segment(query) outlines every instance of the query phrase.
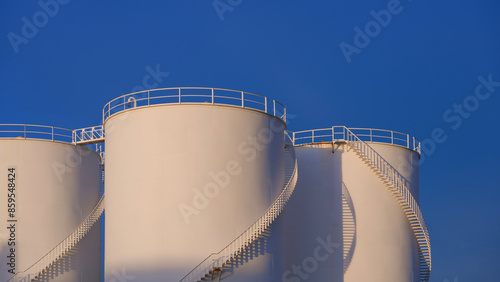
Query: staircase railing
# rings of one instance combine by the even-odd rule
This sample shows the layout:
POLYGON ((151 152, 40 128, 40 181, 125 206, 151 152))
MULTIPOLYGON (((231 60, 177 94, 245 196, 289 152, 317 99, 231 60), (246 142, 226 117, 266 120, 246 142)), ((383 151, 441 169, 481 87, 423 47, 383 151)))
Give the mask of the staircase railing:
POLYGON ((420 281, 428 281, 430 277, 431 267, 431 250, 429 234, 425 221, 419 206, 409 189, 409 181, 404 177, 387 161, 371 147, 368 143, 379 143, 388 144, 405 147, 414 151, 420 154, 421 150, 420 142, 415 138, 403 133, 385 130, 357 128, 352 129, 344 126, 334 126, 330 128, 310 130, 297 132, 293 132, 292 139, 295 146, 321 142, 346 142, 382 179, 398 201, 406 215, 416 238, 419 250, 420 270, 420 281))
POLYGON ((91 212, 79 226, 68 236, 44 256, 24 271, 16 273, 15 275, 8 280, 8 282, 29 282, 36 278, 45 270, 62 257, 70 250, 81 241, 81 240, 90 230, 94 224, 98 221, 101 216, 105 206, 105 198, 103 194, 98 203, 91 212))
POLYGON ((256 222, 219 252, 211 254, 190 272, 179 281, 181 282, 192 282, 199 281, 212 270, 215 268, 221 268, 229 261, 234 258, 239 254, 253 242, 260 237, 263 233, 279 215, 288 201, 294 190, 297 180, 298 169, 294 149, 291 143, 285 150, 285 154, 288 154, 288 158, 291 158, 293 165, 293 170, 290 176, 285 178, 284 189, 273 203, 256 222))
POLYGON ((422 213, 418 204, 409 189, 409 182, 406 178, 368 144, 362 140, 347 127, 343 127, 344 131, 344 139, 357 153, 364 160, 375 170, 381 175, 383 179, 402 207, 409 221, 418 243, 420 264, 420 281, 428 281, 430 277, 431 267, 431 254, 430 239, 427 227, 422 213))

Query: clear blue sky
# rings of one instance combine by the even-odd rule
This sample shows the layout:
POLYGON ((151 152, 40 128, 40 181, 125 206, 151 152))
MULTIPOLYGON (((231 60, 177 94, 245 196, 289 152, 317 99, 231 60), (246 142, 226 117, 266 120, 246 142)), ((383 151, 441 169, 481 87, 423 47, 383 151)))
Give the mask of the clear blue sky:
MULTIPOLYGON (((499 125, 500 80, 500 2, 494 0, 476 1, 385 0, 299 1, 231 0, 221 0, 227 10, 219 15, 210 0, 148 1, 95 1, 59 0, 62 4, 46 6, 47 13, 36 1, 3 1, 0 11, 0 78, 1 107, 0 123, 32 123, 74 128, 96 125, 101 122, 101 111, 106 102, 137 87, 144 87, 143 80, 148 74, 147 67, 169 74, 158 76, 158 87, 193 86, 221 87, 258 93, 283 102, 295 117, 290 124, 291 131, 340 125, 390 129, 410 133, 427 142, 420 171, 421 205, 430 230, 433 254, 432 281, 494 281, 500 281, 500 176, 499 125), (438 133, 431 133, 441 127, 441 137, 438 133), (349 53, 346 59, 341 46, 349 53)), ((150 85, 157 81, 147 80, 150 85)))

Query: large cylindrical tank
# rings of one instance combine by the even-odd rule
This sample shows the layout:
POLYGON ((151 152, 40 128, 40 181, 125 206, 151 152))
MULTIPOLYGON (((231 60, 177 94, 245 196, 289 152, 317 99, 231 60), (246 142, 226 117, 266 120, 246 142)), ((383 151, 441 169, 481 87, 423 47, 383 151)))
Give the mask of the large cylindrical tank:
MULTIPOLYGON (((345 282, 371 281, 393 281, 410 282, 419 281, 419 253, 416 238, 408 219, 395 197, 389 190, 387 186, 363 160, 352 150, 346 144, 337 149, 342 155, 342 178, 351 196, 355 214, 356 227, 355 248, 344 279, 345 282)), ((407 148, 393 145, 369 143, 371 147, 395 168, 402 168, 401 160, 418 159, 418 153, 407 148)), ((418 195, 418 165, 412 165, 403 170, 398 170, 410 183, 410 190, 413 195, 418 195)))
MULTIPOLYGON (((98 203, 100 184, 100 156, 95 151, 66 142, 52 141, 53 135, 49 140, 22 138, 0 138, 0 174, 3 192, 0 204, 0 220, 2 224, 0 231, 0 281, 6 281, 12 277, 12 272, 21 273, 47 254, 77 228, 98 203)), ((99 224, 95 224, 87 235, 63 257, 58 259, 39 277, 39 281, 100 281, 100 233, 99 224)), ((33 129, 39 132, 43 129, 33 129)))
POLYGON ((281 281, 302 281, 308 279, 315 281, 343 281, 348 282, 371 281, 389 281, 408 282, 419 281, 419 251, 416 238, 405 212, 389 188, 386 179, 369 164, 369 158, 378 154, 398 171, 408 182, 408 188, 418 204, 418 152, 410 137, 404 134, 382 130, 365 129, 351 131, 359 134, 360 137, 346 139, 348 129, 341 126, 327 129, 297 132, 294 136, 299 167, 299 180, 293 197, 285 210, 282 218, 277 221, 282 240, 285 265, 282 270, 284 274, 281 281), (331 246, 335 245, 341 246, 330 254, 324 253, 325 262, 310 254, 315 246, 314 238, 325 238, 325 234, 331 236, 331 246), (355 150, 354 146, 362 141, 357 138, 361 138, 376 152, 366 156, 355 150))
MULTIPOLYGON (((133 107, 107 117, 104 124, 106 133, 106 192, 105 281, 115 281, 120 274, 138 281, 178 281, 211 254, 219 251, 235 239, 261 216, 276 198, 283 187, 284 175, 284 123, 279 117, 262 111, 225 105, 203 104, 162 104, 140 107, 140 100, 131 99, 123 107, 133 107)), ((256 273, 271 272, 273 261, 267 261, 252 268, 256 273)))

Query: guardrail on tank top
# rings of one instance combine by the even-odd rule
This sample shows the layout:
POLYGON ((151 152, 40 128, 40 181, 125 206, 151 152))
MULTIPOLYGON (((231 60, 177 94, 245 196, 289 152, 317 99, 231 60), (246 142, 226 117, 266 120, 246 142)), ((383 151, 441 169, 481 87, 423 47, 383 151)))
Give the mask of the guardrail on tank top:
POLYGON ((70 143, 72 142, 72 138, 73 130, 58 127, 50 126, 27 124, 0 124, 0 138, 32 139, 36 139, 54 141, 58 141, 70 143))
POLYGON ((82 142, 96 140, 104 140, 104 131, 102 125, 92 127, 77 129, 73 130, 59 127, 41 125, 25 124, 0 124, 0 138, 19 139, 28 139, 41 140, 56 141, 68 143, 78 144, 82 142))
POLYGON ((191 87, 179 87, 177 88, 166 88, 146 90, 123 95, 112 100, 105 105, 103 109, 103 123, 110 116, 125 110, 135 108, 166 104, 205 104, 220 105, 251 109, 267 113, 277 117, 286 122, 286 107, 278 101, 269 99, 264 96, 247 92, 234 90, 217 88, 191 87))
MULTIPOLYGON (((365 128, 348 128, 350 132, 356 135, 361 141, 373 143, 388 144, 405 147, 414 151, 420 154, 421 152, 421 148, 420 141, 416 138, 404 133, 389 130, 365 128)), ((292 138, 294 145, 302 145, 314 143, 329 142, 344 140, 346 140, 346 131, 344 126, 334 126, 330 128, 317 129, 293 132, 292 134, 292 138)))
MULTIPOLYGON (((410 185, 409 181, 402 175, 386 160, 370 146, 367 142, 363 140, 347 127, 340 126, 332 128, 331 132, 339 133, 341 137, 335 139, 335 133, 333 141, 346 141, 353 149, 365 162, 369 166, 381 175, 387 186, 399 203, 405 214, 415 235, 418 246, 419 252, 420 281, 429 281, 432 263, 431 260, 431 249, 429 233, 422 213, 418 204, 409 189, 410 185), (334 128, 339 128, 344 132, 336 132, 334 128)), ((420 145, 412 150, 419 151, 420 145)))

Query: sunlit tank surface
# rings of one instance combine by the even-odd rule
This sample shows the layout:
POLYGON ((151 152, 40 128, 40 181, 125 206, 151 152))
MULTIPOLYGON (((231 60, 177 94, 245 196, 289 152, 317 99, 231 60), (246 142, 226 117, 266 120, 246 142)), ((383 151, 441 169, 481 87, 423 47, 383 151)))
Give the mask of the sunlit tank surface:
MULTIPOLYGON (((100 184, 100 156, 95 151, 71 144, 71 131, 51 127, 16 125, 1 126, 0 127, 0 167, 3 191, 0 203, 0 219, 3 225, 0 231, 0 281, 6 281, 13 276, 12 272, 23 273, 48 253, 77 228, 98 203, 100 184), (70 139, 59 138, 64 135, 70 139)), ((58 259, 34 281, 99 281, 100 273, 100 233, 99 224, 96 224, 84 238, 64 256, 58 259)))
MULTIPOLYGON (((236 92, 236 104, 216 103, 221 91, 215 92, 215 103, 209 89, 201 94, 209 100, 205 103, 177 103, 175 99, 181 99, 174 88, 172 96, 176 103, 161 102, 153 105, 152 93, 141 93, 118 98, 106 106, 104 110, 106 138, 106 194, 105 281, 110 282, 122 271, 139 281, 179 281, 211 254, 220 251, 251 226, 265 212, 280 193, 284 183, 284 135, 285 123, 276 111, 276 102, 263 97, 261 110, 250 107, 249 93, 236 92), (116 107, 122 109, 114 113, 109 113, 116 107)), ((255 273, 269 272, 272 268, 272 260, 252 266, 255 273)), ((182 99, 189 99, 189 90, 182 89, 182 99)))
POLYGON ((406 186, 409 192, 405 197, 411 201, 412 196, 418 205, 418 173, 419 145, 418 141, 405 134, 385 130, 365 129, 349 129, 342 127, 333 127, 328 129, 294 132, 294 138, 299 165, 301 169, 295 196, 290 202, 284 214, 284 219, 289 221, 279 225, 289 271, 293 264, 303 267, 300 271, 290 271, 283 281, 298 281, 306 276, 316 281, 344 281, 348 282, 371 281, 400 281, 405 282, 420 281, 420 272, 419 247, 408 218, 395 196, 396 192, 389 190, 393 179, 385 176, 389 173, 396 178, 396 174, 408 181, 406 186), (316 237, 324 236, 331 233, 333 244, 337 243, 339 247, 336 254, 344 254, 339 258, 332 255, 328 257, 330 264, 326 265, 322 262, 301 264, 307 256, 307 250, 292 247, 314 241, 316 237), (386 169, 384 172, 370 165, 370 162, 386 169), (394 168, 398 173, 393 173, 389 168, 394 168))

